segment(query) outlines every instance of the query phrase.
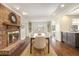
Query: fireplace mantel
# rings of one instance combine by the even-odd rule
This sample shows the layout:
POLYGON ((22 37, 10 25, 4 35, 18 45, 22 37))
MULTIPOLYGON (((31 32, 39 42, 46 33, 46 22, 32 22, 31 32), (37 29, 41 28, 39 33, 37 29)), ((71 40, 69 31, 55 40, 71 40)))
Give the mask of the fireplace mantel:
POLYGON ((20 25, 15 24, 3 23, 3 25, 9 26, 20 27, 20 25))
POLYGON ((20 25, 15 24, 3 23, 3 25, 5 25, 8 30, 9 25, 11 27, 18 27, 16 28, 20 29, 20 25))

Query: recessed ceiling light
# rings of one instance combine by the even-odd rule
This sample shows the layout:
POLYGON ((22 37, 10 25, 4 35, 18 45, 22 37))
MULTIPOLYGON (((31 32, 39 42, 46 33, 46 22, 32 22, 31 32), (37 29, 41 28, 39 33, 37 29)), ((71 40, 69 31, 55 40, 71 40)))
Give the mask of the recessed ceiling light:
POLYGON ((64 7, 64 3, 63 5, 62 3, 60 7, 64 7))
POLYGON ((23 11, 23 15, 27 15, 27 13, 23 11))
POLYGON ((15 7, 18 11, 20 8, 19 6, 15 6, 15 7))
POLYGON ((16 9, 19 10, 21 8, 17 7, 16 9))

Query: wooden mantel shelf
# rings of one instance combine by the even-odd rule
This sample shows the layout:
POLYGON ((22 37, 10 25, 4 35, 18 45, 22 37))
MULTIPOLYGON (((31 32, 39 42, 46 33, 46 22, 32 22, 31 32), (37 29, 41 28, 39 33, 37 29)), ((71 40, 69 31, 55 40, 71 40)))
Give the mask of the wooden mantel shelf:
POLYGON ((3 23, 3 25, 10 26, 20 27, 20 25, 14 24, 3 23))

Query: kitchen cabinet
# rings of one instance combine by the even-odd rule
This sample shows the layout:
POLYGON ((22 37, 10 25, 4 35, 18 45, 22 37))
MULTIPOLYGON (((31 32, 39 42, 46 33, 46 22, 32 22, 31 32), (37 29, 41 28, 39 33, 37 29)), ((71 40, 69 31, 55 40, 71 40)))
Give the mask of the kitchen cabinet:
POLYGON ((79 33, 73 32, 62 32, 61 35, 62 37, 61 38, 63 42, 70 45, 74 47, 79 47, 79 33))

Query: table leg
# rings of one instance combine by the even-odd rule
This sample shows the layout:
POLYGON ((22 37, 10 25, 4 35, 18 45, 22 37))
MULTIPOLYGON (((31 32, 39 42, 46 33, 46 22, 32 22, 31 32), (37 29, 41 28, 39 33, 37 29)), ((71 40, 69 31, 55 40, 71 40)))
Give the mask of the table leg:
POLYGON ((48 54, 50 51, 49 52, 50 49, 50 42, 48 38, 48 54))
POLYGON ((30 53, 32 53, 32 38, 30 41, 30 53))

